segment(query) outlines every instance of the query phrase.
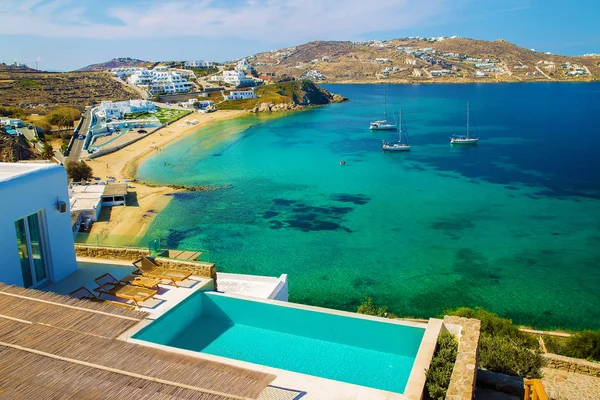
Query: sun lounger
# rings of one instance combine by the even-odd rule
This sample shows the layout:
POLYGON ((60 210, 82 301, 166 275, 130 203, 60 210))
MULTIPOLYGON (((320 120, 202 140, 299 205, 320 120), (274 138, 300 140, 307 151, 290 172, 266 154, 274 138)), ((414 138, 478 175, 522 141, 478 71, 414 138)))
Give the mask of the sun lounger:
POLYGON ((83 286, 68 294, 71 297, 101 303, 103 303, 128 309, 135 310, 135 306, 125 303, 114 301, 106 300, 95 296, 90 290, 83 286))
POLYGON ((133 265, 138 268, 139 271, 143 276, 168 280, 172 282, 175 287, 177 287, 177 283, 187 279, 193 274, 190 272, 182 271, 159 266, 156 262, 146 257, 143 257, 133 262, 133 265))
POLYGON ((154 289, 158 290, 158 285, 163 281, 160 279, 141 276, 130 275, 120 279, 120 283, 127 284, 134 286, 145 287, 145 288, 154 289))
POLYGON ((139 302, 143 302, 154 297, 158 292, 155 290, 137 286, 128 285, 118 281, 116 278, 109 273, 107 273, 93 280, 98 284, 98 288, 95 288, 94 291, 105 294, 133 301, 135 305, 139 308, 139 302))

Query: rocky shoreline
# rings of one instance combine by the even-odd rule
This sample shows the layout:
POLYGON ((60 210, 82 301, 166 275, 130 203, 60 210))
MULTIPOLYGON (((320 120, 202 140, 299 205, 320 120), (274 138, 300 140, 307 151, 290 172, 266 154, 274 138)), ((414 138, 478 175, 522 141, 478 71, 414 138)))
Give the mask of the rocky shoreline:
MULTIPOLYGON (((247 110, 248 112, 253 113, 276 112, 282 112, 297 111, 304 110, 311 107, 321 106, 327 104, 299 104, 292 102, 280 103, 266 102, 256 104, 253 108, 247 110)), ((331 94, 332 97, 328 104, 346 102, 350 100, 338 94, 331 94)))

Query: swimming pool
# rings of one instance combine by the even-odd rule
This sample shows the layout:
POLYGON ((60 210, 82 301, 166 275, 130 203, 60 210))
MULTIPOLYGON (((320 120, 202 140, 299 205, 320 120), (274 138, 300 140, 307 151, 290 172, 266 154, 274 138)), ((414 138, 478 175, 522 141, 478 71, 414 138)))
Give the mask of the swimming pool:
POLYGON ((384 322, 364 317, 290 304, 247 299, 215 293, 197 292, 136 334, 132 338, 160 344, 248 362, 403 394, 416 357, 425 329, 406 325, 395 321, 384 322))

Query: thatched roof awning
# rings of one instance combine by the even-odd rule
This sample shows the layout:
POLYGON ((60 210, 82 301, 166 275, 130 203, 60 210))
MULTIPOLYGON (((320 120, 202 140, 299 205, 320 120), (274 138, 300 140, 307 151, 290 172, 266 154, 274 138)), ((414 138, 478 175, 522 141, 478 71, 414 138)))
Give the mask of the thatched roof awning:
POLYGON ((119 398, 228 399, 256 399, 275 376, 115 339, 119 333, 143 319, 146 314, 69 298, 63 296, 1 285, 0 290, 0 398, 57 398, 57 394, 65 398, 119 398))

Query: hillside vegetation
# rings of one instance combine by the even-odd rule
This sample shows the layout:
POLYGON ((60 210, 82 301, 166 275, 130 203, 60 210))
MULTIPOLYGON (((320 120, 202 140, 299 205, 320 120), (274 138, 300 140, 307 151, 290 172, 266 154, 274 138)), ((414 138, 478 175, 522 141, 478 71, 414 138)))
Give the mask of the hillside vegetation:
POLYGON ((301 80, 297 81, 291 81, 257 87, 255 93, 260 97, 253 99, 225 101, 217 105, 221 109, 229 109, 246 110, 255 112, 289 110, 303 108, 309 106, 322 105, 348 100, 341 96, 331 93, 308 80, 301 80))
POLYGON ((458 83, 475 82, 576 81, 593 81, 600 78, 600 56, 571 57, 549 54, 523 48, 503 40, 489 41, 459 38, 431 39, 406 38, 386 41, 352 42, 330 41, 319 41, 258 54, 248 57, 248 61, 254 66, 259 74, 274 73, 276 78, 299 78, 308 77, 319 81, 341 83, 345 82, 354 83, 413 83, 454 82, 458 83), (434 76, 442 70, 450 71, 440 76, 434 76), (480 64, 492 64, 487 67, 480 64))
POLYGON ((105 100, 124 100, 140 97, 133 90, 111 78, 109 74, 105 72, 81 73, 49 73, 32 70, 6 70, 0 72, 0 105, 12 106, 25 105, 32 107, 40 104, 44 107, 69 106, 82 109, 94 101, 99 102, 105 100))

